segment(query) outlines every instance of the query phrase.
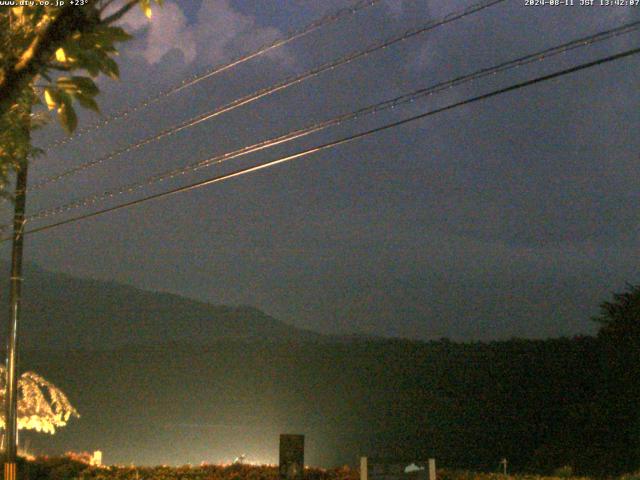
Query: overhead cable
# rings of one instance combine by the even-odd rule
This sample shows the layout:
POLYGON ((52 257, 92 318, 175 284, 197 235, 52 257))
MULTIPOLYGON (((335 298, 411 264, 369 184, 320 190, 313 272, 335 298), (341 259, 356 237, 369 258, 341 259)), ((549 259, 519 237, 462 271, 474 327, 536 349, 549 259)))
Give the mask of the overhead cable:
POLYGON ((154 142, 192 127, 230 111, 317 76, 324 72, 349 63, 431 30, 435 28, 460 19, 507 0, 491 0, 472 5, 457 12, 449 14, 438 20, 408 31, 362 50, 347 55, 271 86, 259 90, 174 126, 125 147, 116 150, 102 157, 81 164, 32 184, 28 190, 36 190, 93 167, 154 142))
MULTIPOLYGON (((640 47, 629 50, 548 74, 518 83, 460 101, 397 121, 319 145, 273 160, 219 175, 200 181, 103 209, 69 218, 53 223, 25 231, 25 235, 46 231, 64 225, 96 217, 103 214, 124 209, 154 200, 189 191, 262 170, 342 145, 394 128, 447 111, 533 85, 600 65, 632 56, 640 53, 640 47)), ((5 237, 3 241, 9 240, 11 237, 5 237)))
POLYGON ((191 76, 151 97, 146 98, 134 106, 125 108, 102 119, 97 122, 79 129, 72 135, 53 142, 50 148, 61 146, 85 134, 105 126, 116 120, 124 118, 153 104, 164 98, 179 92, 200 82, 224 72, 255 58, 305 36, 325 26, 335 22, 345 17, 356 13, 380 2, 382 0, 361 0, 350 6, 328 14, 314 21, 300 29, 292 32, 285 37, 269 43, 250 53, 236 58, 224 64, 211 67, 204 71, 191 76))
POLYGON ((413 91, 375 104, 288 132, 284 134, 227 152, 184 166, 149 176, 141 181, 134 182, 117 188, 81 198, 52 208, 44 209, 27 216, 27 220, 38 220, 92 205, 124 194, 128 194, 153 184, 162 182, 194 171, 283 144, 349 121, 382 111, 388 110, 407 103, 445 91, 457 86, 505 71, 550 58, 574 49, 581 48, 640 29, 640 21, 636 21, 599 33, 577 39, 567 43, 513 59, 491 67, 484 68, 462 76, 413 91))

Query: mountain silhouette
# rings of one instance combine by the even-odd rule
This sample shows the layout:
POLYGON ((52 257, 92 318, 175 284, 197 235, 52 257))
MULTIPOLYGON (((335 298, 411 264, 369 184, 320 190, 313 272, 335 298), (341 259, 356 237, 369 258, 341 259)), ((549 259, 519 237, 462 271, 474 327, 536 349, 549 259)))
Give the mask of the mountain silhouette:
MULTIPOLYGON (((110 282, 78 278, 65 274, 48 272, 33 264, 26 264, 24 270, 23 311, 19 329, 21 347, 29 349, 106 349, 130 344, 143 345, 171 342, 198 344, 207 344, 214 340, 229 338, 240 340, 260 339, 270 341, 305 341, 322 339, 320 334, 288 325, 253 307, 214 305, 167 293, 145 291, 131 286, 110 282)), ((8 279, 6 288, 0 289, 0 299, 6 307, 0 311, 1 331, 5 333, 8 316, 8 279)), ((0 272, 9 272, 9 264, 2 262, 0 272)))

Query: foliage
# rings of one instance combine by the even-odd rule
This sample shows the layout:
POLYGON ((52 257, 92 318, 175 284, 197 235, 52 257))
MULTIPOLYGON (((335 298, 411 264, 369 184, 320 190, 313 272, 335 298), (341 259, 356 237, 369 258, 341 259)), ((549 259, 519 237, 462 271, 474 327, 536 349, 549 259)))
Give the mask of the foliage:
POLYGON ((625 292, 613 294, 613 300, 601 303, 599 316, 594 317, 594 321, 598 322, 601 326, 599 335, 604 337, 620 339, 640 339, 640 285, 628 285, 625 292))
POLYGON ((438 470, 437 475, 438 480, 558 480, 562 479, 585 480, 589 480, 590 477, 567 476, 563 475, 544 476, 531 474, 504 475, 500 473, 487 473, 459 470, 455 470, 441 469, 443 470, 438 470))
POLYGON ((77 119, 74 103, 98 112, 98 106, 95 98, 100 91, 93 80, 101 73, 117 80, 119 71, 115 58, 117 54, 116 44, 131 38, 122 28, 114 24, 135 5, 140 5, 147 16, 151 16, 150 0, 128 0, 119 3, 112 0, 89 0, 81 7, 68 2, 64 5, 19 6, 0 10, 0 191, 5 188, 10 171, 20 168, 21 163, 36 152, 30 143, 30 131, 44 123, 47 119, 40 111, 32 113, 34 105, 45 105, 48 110, 56 113, 61 125, 70 133, 77 127, 77 119))
MULTIPOLYGON (((54 385, 34 372, 24 372, 18 380, 18 428, 54 434, 56 427, 65 426, 71 416, 80 417, 63 392, 54 385)), ((4 404, 4 400, 6 389, 6 368, 0 364, 0 404, 4 404)), ((0 428, 4 428, 4 417, 0 417, 0 428)))
MULTIPOLYGON (((23 476, 22 480, 63 480, 70 479, 97 480, 279 480, 278 468, 274 466, 232 465, 226 466, 205 464, 198 466, 187 465, 178 467, 162 466, 149 467, 123 466, 97 467, 65 457, 41 457, 32 462, 28 462, 18 470, 23 476)), ((357 480, 359 476, 357 471, 346 467, 326 470, 317 468, 304 469, 304 480, 357 480)))
POLYGON ((569 478, 573 476, 573 468, 570 466, 566 465, 561 467, 554 470, 553 475, 555 477, 565 478, 569 478))
MULTIPOLYGON (((149 467, 123 466, 97 467, 65 457, 39 457, 35 461, 25 462, 18 471, 21 475, 21 480, 69 480, 73 479, 92 480, 279 480, 278 468, 274 466, 233 465, 229 466, 211 465, 190 466, 190 465, 176 467, 164 466, 149 467)), ((438 469, 437 480, 591 480, 591 477, 568 476, 543 476, 530 474, 505 475, 498 473, 488 473, 462 470, 438 469)), ((304 472, 304 480, 359 480, 359 470, 347 467, 329 469, 307 468, 304 472)), ((638 480, 639 474, 629 474, 618 477, 609 477, 619 480, 638 480)))
POLYGON ((601 343, 601 367, 602 374, 598 397, 598 429, 595 433, 600 442, 605 445, 607 463, 618 466, 619 470, 625 472, 637 469, 640 464, 640 286, 628 285, 625 292, 613 294, 612 300, 604 302, 600 305, 600 315, 594 318, 601 326, 598 336, 601 343))

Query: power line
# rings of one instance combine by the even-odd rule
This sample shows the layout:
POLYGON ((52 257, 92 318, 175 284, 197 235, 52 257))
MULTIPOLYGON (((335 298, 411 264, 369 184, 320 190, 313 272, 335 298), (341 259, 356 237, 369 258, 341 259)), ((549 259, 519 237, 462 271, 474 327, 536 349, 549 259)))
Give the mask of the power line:
POLYGON ((143 180, 119 187, 117 189, 81 198, 56 207, 41 210, 28 216, 27 221, 36 220, 58 215, 76 209, 89 206, 120 195, 133 192, 144 187, 213 165, 218 164, 304 137, 350 120, 393 108, 449 89, 462 84, 561 54, 571 50, 584 47, 638 30, 640 26, 640 21, 635 21, 609 30, 571 41, 561 45, 549 48, 489 67, 443 82, 408 93, 347 113, 256 143, 181 167, 150 176, 143 180))
MULTIPOLYGON (((505 87, 442 107, 419 114, 391 123, 345 137, 267 162, 236 170, 232 172, 216 176, 181 187, 151 195, 111 207, 66 219, 61 221, 26 231, 25 234, 31 234, 41 232, 67 224, 87 219, 147 202, 220 182, 265 169, 341 145, 349 143, 362 138, 450 110, 549 80, 631 56, 640 53, 640 48, 636 48, 602 58, 559 71, 505 87)), ((5 238, 1 241, 5 241, 9 238, 5 238)))
POLYGON ((213 110, 197 116, 178 125, 171 127, 128 146, 114 151, 102 157, 82 164, 33 184, 29 189, 33 191, 113 159, 121 155, 138 149, 153 142, 187 129, 225 113, 302 82, 315 77, 325 72, 359 59, 413 37, 485 9, 506 0, 491 0, 475 4, 459 11, 447 15, 439 20, 427 23, 421 27, 409 30, 398 36, 393 37, 382 42, 314 68, 304 73, 237 99, 213 110))
POLYGON ((211 68, 203 72, 196 74, 169 88, 160 92, 154 96, 149 97, 132 107, 121 110, 91 125, 78 129, 75 134, 53 142, 51 148, 62 146, 87 133, 105 126, 115 120, 124 118, 155 103, 164 98, 170 96, 209 78, 219 74, 307 35, 348 15, 352 15, 378 3, 382 0, 362 0, 349 7, 342 8, 334 13, 328 14, 314 21, 300 29, 294 31, 284 38, 276 40, 259 48, 251 53, 238 57, 225 64, 211 68))

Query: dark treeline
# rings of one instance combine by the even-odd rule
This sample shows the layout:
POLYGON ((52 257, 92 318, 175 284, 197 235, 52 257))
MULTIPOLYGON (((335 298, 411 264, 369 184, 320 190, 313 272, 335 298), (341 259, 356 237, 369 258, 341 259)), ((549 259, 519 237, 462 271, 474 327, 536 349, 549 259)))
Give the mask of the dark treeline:
POLYGON ((102 448, 110 463, 194 463, 212 459, 210 449, 225 453, 224 447, 250 453, 260 447, 259 435, 274 443, 278 432, 293 431, 308 434, 308 463, 318 465, 354 464, 358 455, 398 457, 437 457, 440 466, 489 471, 497 470, 500 459, 507 457, 511 471, 550 473, 567 466, 577 474, 612 474, 635 471, 640 467, 639 367, 640 363, 639 290, 634 289, 603 305, 599 336, 538 340, 514 340, 489 343, 417 342, 401 340, 359 340, 320 342, 217 341, 207 346, 164 344, 99 352, 27 352, 24 363, 62 386, 83 416, 54 438, 34 439, 35 445, 68 449, 102 448), (196 427, 195 431, 182 431, 181 427, 196 427))

